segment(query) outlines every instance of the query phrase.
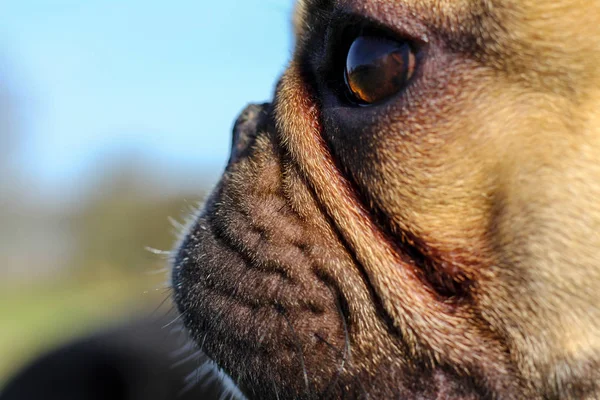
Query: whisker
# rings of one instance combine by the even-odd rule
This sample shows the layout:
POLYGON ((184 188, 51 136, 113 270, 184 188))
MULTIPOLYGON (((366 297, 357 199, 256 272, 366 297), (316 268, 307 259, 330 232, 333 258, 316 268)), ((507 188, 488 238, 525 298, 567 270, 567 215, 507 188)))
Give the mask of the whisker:
POLYGON ((194 352, 178 361, 172 364, 170 368, 173 369, 177 368, 190 361, 197 360, 203 353, 199 350, 195 352, 194 352))
MULTIPOLYGON (((150 315, 151 317, 155 317, 157 312, 171 299, 171 297, 169 293, 158 305, 153 311, 150 315)), ((169 312, 170 312, 175 309, 173 304, 170 308, 169 312)))
POLYGON ((161 267, 163 268, 154 269, 149 271, 145 271, 144 274, 149 276, 153 276, 165 274, 170 270, 170 267, 161 267))
POLYGON ((173 225, 171 226, 177 230, 177 233, 180 233, 184 231, 186 227, 184 224, 178 221, 174 218, 172 217, 168 217, 169 224, 173 225))
POLYGON ((208 333, 205 333, 203 337, 203 339, 200 346, 200 351, 202 351, 204 347, 205 341, 207 337, 208 333))
MULTIPOLYGON (((344 347, 342 352, 342 359, 334 377, 323 392, 323 397, 327 397, 330 391, 334 389, 345 367, 346 363, 350 356, 350 342, 348 329, 345 315, 344 314, 338 297, 330 286, 329 288, 333 296, 336 300, 336 307, 340 317, 342 323, 344 334, 344 347)), ((340 351, 319 335, 315 333, 315 335, 318 339, 322 341, 329 347, 339 353, 340 351)))
POLYGON ((172 333, 180 333, 185 332, 187 331, 183 325, 183 324, 179 325, 180 326, 175 325, 170 331, 172 333))
POLYGON ((165 329, 177 322, 186 314, 185 312, 180 314, 176 317, 170 322, 163 326, 162 329, 165 329))
POLYGON ((328 347, 332 350, 336 352, 337 354, 341 354, 343 357, 343 351, 338 350, 335 346, 330 343, 318 333, 315 333, 314 336, 322 342, 328 347))
POLYGON ((284 318, 294 338, 299 355, 301 364, 306 391, 309 396, 309 398, 312 397, 312 393, 309 382, 308 378, 308 374, 305 363, 303 352, 299 338, 290 321, 283 307, 279 306, 277 310, 284 318))
POLYGON ((273 385, 276 398, 278 400, 280 399, 276 383, 274 379, 272 379, 272 381, 273 385))
MULTIPOLYGON (((206 384, 211 383, 216 377, 212 374, 213 368, 210 361, 206 360, 202 365, 200 365, 184 378, 184 381, 186 384, 182 390, 178 393, 178 397, 180 397, 187 393, 197 385, 201 383, 204 378, 206 384)), ((201 360, 202 358, 198 359, 201 360)))
MULTIPOLYGON (((200 365, 201 361, 200 357, 197 361, 197 366, 195 375, 196 383, 199 383, 201 378, 199 372, 201 367, 205 366, 204 365, 200 365)), ((203 349, 200 349, 200 353, 202 350, 203 349)))
MULTIPOLYGON (((160 314, 160 319, 164 319, 171 315, 175 312, 175 304, 172 303, 165 312, 161 315, 160 314)), ((160 306, 155 310, 155 313, 159 312, 160 306)), ((163 301, 165 302, 170 298, 169 296, 163 301)), ((164 329, 168 327, 168 325, 166 325, 161 328, 164 329)))
POLYGON ((184 354, 189 352, 195 348, 195 344, 190 340, 186 340, 186 342, 178 349, 173 351, 170 355, 173 358, 178 358, 183 356, 184 354))
POLYGON ((159 256, 164 256, 168 257, 171 255, 171 251, 164 250, 160 250, 149 246, 146 246, 144 249, 152 254, 159 256))

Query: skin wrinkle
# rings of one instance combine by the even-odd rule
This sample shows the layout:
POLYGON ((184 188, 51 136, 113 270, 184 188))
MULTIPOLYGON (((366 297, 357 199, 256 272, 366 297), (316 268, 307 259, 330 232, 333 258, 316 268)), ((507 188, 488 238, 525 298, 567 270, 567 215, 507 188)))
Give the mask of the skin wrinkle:
MULTIPOLYGON (((308 104, 311 96, 305 93, 291 67, 283 78, 284 84, 277 101, 279 120, 279 129, 287 147, 313 183, 313 187, 350 244, 382 299, 387 310, 394 318, 397 327, 414 343, 417 337, 436 353, 442 353, 449 357, 453 363, 474 366, 486 371, 490 366, 480 364, 481 359, 489 359, 490 355, 481 356, 475 348, 465 354, 471 343, 479 340, 472 333, 473 328, 466 323, 471 317, 471 310, 456 310, 451 314, 421 283, 410 266, 403 262, 389 242, 374 225, 334 165, 321 138, 321 132, 314 122, 319 120, 314 106, 308 104), (305 126, 298 125, 299 116, 304 116, 305 126), (293 110, 295 119, 286 114, 286 110, 293 110), (396 268, 382 270, 381 266, 397 266, 396 268), (290 127, 289 122, 295 123, 290 127)), ((500 369, 493 374, 508 376, 509 372, 501 364, 492 366, 500 369)), ((484 351, 498 347, 485 344, 480 348, 484 351)), ((493 359, 502 360, 504 356, 501 352, 493 355, 493 359)))
POLYGON ((252 110, 241 120, 232 159, 217 190, 181 245, 175 264, 176 300, 196 340, 206 340, 206 351, 254 398, 316 398, 326 392, 333 398, 482 399, 584 399, 596 397, 600 366, 600 229, 600 74, 600 4, 592 0, 330 0, 305 0, 298 3, 295 17, 296 49, 292 61, 277 86, 274 105, 252 110), (337 57, 343 57, 341 26, 364 23, 374 24, 400 40, 420 39, 424 52, 407 89, 374 107, 353 107, 342 100, 337 57), (269 323, 268 314, 278 310, 287 316, 269 323), (340 365, 340 351, 348 345, 348 358, 340 365), (214 292, 201 285, 210 280, 219 290, 214 292), (264 351, 254 352, 255 339, 264 351), (250 311, 254 300, 260 312, 250 311))
MULTIPOLYGON (((332 257, 331 251, 327 248, 327 253, 323 254, 319 254, 318 259, 312 254, 312 259, 318 264, 323 263, 328 264, 335 260, 335 257, 332 257)), ((243 181, 231 181, 231 184, 238 185, 244 185, 239 188, 239 193, 250 193, 243 188, 247 186, 248 179, 243 181)), ((377 330, 379 328, 373 326, 364 330, 363 328, 358 329, 359 334, 356 335, 355 340, 360 340, 360 332, 371 333, 377 330)), ((291 357, 288 361, 280 360, 283 365, 292 364, 296 364, 297 357, 291 357)), ((216 325, 213 325, 213 332, 210 334, 218 336, 224 334, 218 332, 222 329, 218 328, 219 324, 216 325)), ((251 382, 256 382, 253 376, 242 374, 242 379, 251 382)), ((245 369, 250 370, 254 369, 252 360, 248 360, 245 364, 245 369)), ((309 365, 307 368, 312 380, 315 379, 315 371, 309 365)), ((215 205, 219 207, 227 207, 227 203, 222 201, 215 202, 215 205)), ((206 349, 211 351, 211 337, 209 336, 206 341, 207 343, 206 349)), ((376 353, 372 353, 372 362, 376 363, 379 358, 376 353)), ((251 164, 253 169, 259 166, 260 162, 256 159, 251 164)), ((194 308, 199 309, 203 309, 202 305, 194 301, 194 308)), ((318 351, 314 354, 318 355, 320 360, 323 360, 323 356, 321 351, 318 351)), ((364 300, 356 301, 356 304, 368 304, 368 301, 364 300)), ((323 328, 328 325, 320 323, 318 324, 313 324, 310 326, 319 326, 323 328)), ((244 280, 250 288, 252 285, 247 277, 242 280, 244 280)), ((259 138, 258 142, 262 142, 264 146, 270 143, 259 138)), ((303 321, 298 314, 293 318, 297 321, 303 321)), ((309 250, 313 249, 318 250, 315 246, 310 245, 306 247, 309 250)), ((268 182, 268 180, 259 178, 255 181, 260 182, 268 182)), ((361 323, 354 323, 355 328, 360 328, 361 323)), ((224 190, 224 181, 220 185, 221 189, 219 189, 220 191, 224 190)), ((373 370, 373 367, 362 367, 366 370, 373 370)), ((347 294, 351 292, 348 287, 344 290, 347 294)), ((381 347, 388 349, 391 347, 387 344, 381 347)), ((361 312, 354 312, 353 310, 352 314, 356 316, 361 312)), ((185 268, 179 268, 185 270, 194 271, 193 269, 185 268)), ((255 155, 261 155, 265 153, 254 152, 255 155)), ((373 321, 376 319, 372 318, 364 318, 367 320, 373 321)), ((237 363, 239 360, 239 356, 235 357, 234 358, 237 363)), ((221 307, 224 307, 225 310, 227 306, 224 302, 221 307)), ((223 212, 219 212, 219 215, 223 215, 221 214, 228 209, 224 208, 223 212)), ((218 316, 215 322, 224 317, 218 316)), ((375 343, 375 340, 368 340, 369 343, 375 343)), ((339 322, 336 317, 332 322, 334 321, 339 324, 339 322)), ((245 161, 239 166, 244 168, 245 161)), ((337 372, 337 368, 335 364, 332 365, 337 372)), ((331 343, 331 339, 329 337, 327 342, 331 343)), ((360 354, 360 352, 356 350, 355 354, 360 354)), ((192 281, 196 281, 197 278, 192 278, 192 281)), ((264 204, 264 202, 258 202, 257 204, 264 204)), ((274 230, 278 228, 277 226, 273 226, 274 230)), ((228 365, 227 363, 223 363, 224 367, 228 365)), ((297 186, 295 192, 298 193, 298 188, 297 186)), ((257 190, 257 194, 261 194, 261 192, 257 190)), ((282 379, 288 375, 283 375, 281 379, 282 379)), ((359 381, 361 381, 366 378, 360 378, 359 381)), ((219 347, 222 348, 223 344, 220 344, 219 347)), ((272 175, 268 178, 276 176, 277 175, 272 175)), ((188 244, 187 247, 194 247, 188 244)), ((229 171, 232 173, 238 173, 233 171, 229 171)), ((209 260, 204 260, 203 262, 211 261, 209 260)), ((248 276, 248 272, 243 275, 248 276)), ((331 244, 327 247, 333 247, 331 244)), ((336 308, 337 313, 337 306, 333 304, 336 308)), ((327 373, 322 376, 326 377, 327 373)), ((336 281, 340 281, 340 279, 336 279, 336 281)), ((304 332, 306 328, 301 330, 304 332)), ((184 260, 187 257, 183 257, 184 260)), ((216 265, 219 265, 218 261, 216 265)), ((285 289, 283 286, 281 289, 285 289)), ((187 292, 193 292, 192 290, 187 292)), ((221 316, 221 313, 217 314, 221 316)), ((213 316, 212 320, 215 320, 213 316)), ((196 322, 191 324, 197 324, 196 322)), ((235 344, 233 348, 236 348, 235 344)), ((365 357, 359 357, 362 359, 365 357)), ((349 378, 345 378, 346 381, 349 378)), ((209 204, 211 203, 209 200, 209 204)), ((315 215, 311 213, 311 215, 315 215)))
MULTIPOLYGON (((537 113, 538 114, 542 117, 542 116, 547 119, 547 116, 553 114, 547 114, 551 112, 556 115, 564 115, 569 116, 569 112, 571 108, 571 104, 567 104, 567 106, 562 108, 558 107, 555 107, 559 110, 547 111, 547 113, 542 112, 542 113, 537 113)), ((553 98, 549 98, 545 100, 541 103, 536 107, 538 107, 542 106, 542 108, 546 108, 548 104, 553 104, 550 102, 556 102, 558 101, 556 96, 553 98)), ((506 103, 506 98, 505 100, 500 102, 501 103, 492 103, 490 102, 487 107, 490 107, 487 109, 502 109, 497 105, 499 104, 506 103)), ((438 219, 438 221, 443 223, 447 223, 449 217, 445 216, 440 216, 442 217, 438 219)), ((529 107, 528 112, 532 117, 536 117, 536 113, 533 109, 534 108, 530 108, 529 107)), ((424 213, 426 214, 421 215, 417 218, 415 219, 422 221, 424 216, 427 216, 428 211, 424 213)), ((526 128, 527 127, 522 127, 524 128, 517 128, 516 132, 525 132, 526 128)), ((416 206, 411 204, 411 205, 407 207, 403 207, 410 210, 416 206)), ((448 229, 448 226, 444 227, 444 224, 439 227, 442 229, 448 229)), ((574 132, 578 131, 575 129, 569 128, 569 131, 574 132)), ((483 104, 488 104, 483 102, 481 109, 485 109, 486 106, 484 105, 483 104)), ((427 230, 430 231, 434 232, 437 230, 433 228, 427 230)), ((516 165, 521 165, 520 161, 512 164, 516 165)), ((488 118, 489 120, 494 121, 494 117, 490 117, 492 118, 488 118)), ((494 155, 490 155, 490 159, 494 159, 494 155)), ((505 323, 499 323, 501 324, 497 324, 497 326, 501 326, 505 323)), ((536 128, 531 131, 534 131, 541 128, 537 127, 536 128)), ((372 185, 371 187, 375 186, 376 187, 381 187, 378 185, 372 185)), ((391 214, 393 215, 395 211, 396 210, 392 210, 391 214)), ((551 127, 550 132, 554 130, 555 129, 551 127)), ((520 152, 515 149, 517 155, 520 152)), ((473 104, 477 104, 477 102, 473 101, 472 102, 473 104)), ((492 275, 489 276, 493 279, 495 277, 492 275)), ((534 126, 533 122, 531 125, 527 124, 530 126, 534 126)), ((520 273, 524 274, 524 271, 520 271, 520 273)), ((505 303, 510 304, 510 300, 505 303)), ((533 144, 533 147, 538 146, 535 144, 533 144)), ((509 101, 512 97, 508 97, 509 101)), ((577 117, 573 120, 577 121, 577 117)), ((548 142, 548 144, 552 144, 552 142, 548 142)), ((458 204, 462 204, 459 202, 455 203, 458 204)), ((547 353, 547 351, 543 352, 541 353, 547 353)), ((527 112, 523 114, 527 115, 527 112)), ((501 119, 504 116, 500 116, 501 119)), ((387 146, 381 146, 384 148, 387 146)), ((494 289, 490 289, 491 292, 494 289)), ((387 147, 390 148, 389 144, 387 147)), ((449 130, 452 131, 452 128, 449 130)), ((448 115, 452 115, 451 113, 448 115)), ((393 163, 390 165, 394 165, 393 163)), ((590 248, 594 248, 596 247, 592 247, 590 248)), ((506 91, 509 93, 511 92, 506 91)), ((545 122, 544 125, 546 125, 545 122)), ((388 175, 390 175, 389 172, 388 175)), ((526 85, 529 86, 531 85, 526 85)), ((501 136, 503 135, 498 135, 501 136)))

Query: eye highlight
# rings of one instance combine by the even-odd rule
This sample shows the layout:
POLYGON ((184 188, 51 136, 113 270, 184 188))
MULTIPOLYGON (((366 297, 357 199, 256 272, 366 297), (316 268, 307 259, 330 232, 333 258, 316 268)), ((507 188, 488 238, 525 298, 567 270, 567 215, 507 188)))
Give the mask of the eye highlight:
POLYGON ((352 100, 360 105, 369 105, 385 100, 403 89, 414 74, 416 63, 415 53, 407 42, 393 40, 385 37, 372 35, 358 36, 350 46, 347 56, 344 76, 347 89, 352 100))

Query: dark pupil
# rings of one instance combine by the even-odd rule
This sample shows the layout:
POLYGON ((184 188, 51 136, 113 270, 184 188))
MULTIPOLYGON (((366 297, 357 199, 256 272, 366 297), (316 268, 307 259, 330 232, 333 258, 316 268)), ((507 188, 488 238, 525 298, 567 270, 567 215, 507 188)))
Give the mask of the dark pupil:
POLYGON ((360 36, 352 43, 347 56, 345 77, 348 88, 357 102, 365 104, 371 104, 387 98, 400 91, 411 77, 414 66, 414 57, 408 44, 376 36, 360 36))

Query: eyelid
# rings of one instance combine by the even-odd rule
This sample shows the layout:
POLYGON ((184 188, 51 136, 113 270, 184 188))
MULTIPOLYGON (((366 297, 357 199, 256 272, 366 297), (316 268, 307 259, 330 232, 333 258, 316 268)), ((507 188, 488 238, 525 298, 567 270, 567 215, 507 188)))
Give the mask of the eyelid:
POLYGON ((429 31, 426 26, 413 16, 397 15, 386 14, 380 17, 373 16, 369 15, 368 10, 362 9, 355 11, 350 7, 343 5, 338 5, 329 16, 328 30, 332 29, 337 31, 342 30, 351 25, 367 27, 374 29, 398 40, 405 40, 420 46, 426 45, 430 42, 429 31))
POLYGON ((335 64, 339 62, 347 52, 354 39, 361 35, 370 34, 386 37, 392 40, 408 42, 416 54, 425 53, 429 44, 429 40, 424 27, 415 22, 408 24, 399 24, 403 29, 383 24, 379 21, 348 11, 338 7, 329 15, 327 27, 324 37, 324 45, 322 49, 322 55, 319 59, 315 59, 313 65, 319 66, 318 71, 323 73, 332 66, 336 68, 335 64))

